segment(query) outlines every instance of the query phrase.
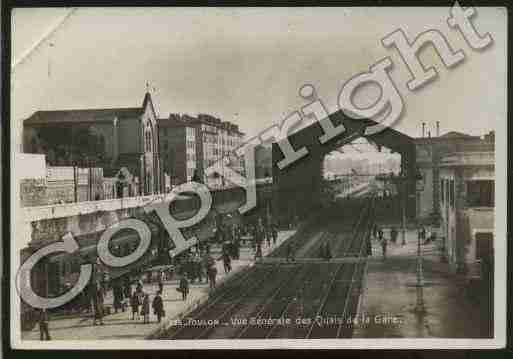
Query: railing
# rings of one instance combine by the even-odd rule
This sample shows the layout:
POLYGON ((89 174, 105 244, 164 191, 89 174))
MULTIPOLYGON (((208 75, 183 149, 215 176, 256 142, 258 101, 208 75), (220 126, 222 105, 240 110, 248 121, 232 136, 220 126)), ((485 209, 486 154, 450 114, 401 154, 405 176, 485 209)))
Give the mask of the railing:
POLYGON ((26 222, 65 217, 93 213, 99 211, 112 211, 120 209, 140 207, 154 201, 162 200, 165 195, 161 194, 155 194, 157 195, 142 196, 121 198, 105 200, 80 202, 61 204, 32 207, 22 207, 23 217, 26 222))

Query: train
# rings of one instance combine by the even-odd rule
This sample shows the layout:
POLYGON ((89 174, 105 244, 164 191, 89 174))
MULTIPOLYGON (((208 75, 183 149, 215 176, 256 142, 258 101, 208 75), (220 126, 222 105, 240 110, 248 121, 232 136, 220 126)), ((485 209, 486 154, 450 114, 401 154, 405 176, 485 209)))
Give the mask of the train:
MULTIPOLYGON (((72 253, 61 252, 49 255, 37 263, 32 270, 31 277, 31 282, 33 289, 38 295, 46 297, 55 297, 65 292, 78 280, 81 264, 96 263, 97 255, 97 244, 103 232, 98 232, 91 235, 75 237, 80 249, 72 253)), ((142 273, 146 268, 159 265, 169 265, 173 262, 168 253, 174 246, 167 232, 155 213, 143 214, 133 217, 146 222, 151 232, 151 241, 148 250, 136 261, 124 267, 105 267, 109 280, 114 280, 123 276, 142 273)), ((232 222, 240 220, 238 212, 224 213, 213 207, 206 217, 198 223, 188 228, 181 229, 182 233, 187 240, 195 235, 200 244, 209 243, 216 240, 216 229, 224 222, 232 222)), ((109 243, 109 249, 113 255, 123 257, 133 252, 138 246, 139 238, 135 230, 123 229, 113 235, 109 243)), ((185 194, 180 196, 170 204, 170 212, 178 219, 182 219, 193 216, 195 212, 194 208, 199 208, 199 198, 192 194, 185 194)), ((21 318, 22 330, 30 330, 35 326, 37 310, 21 300, 21 318)), ((21 264, 30 257, 38 248, 27 247, 21 251, 21 264)), ((81 295, 76 298, 66 307, 80 301, 81 295)), ((56 308, 49 311, 57 312, 64 308, 56 308)))

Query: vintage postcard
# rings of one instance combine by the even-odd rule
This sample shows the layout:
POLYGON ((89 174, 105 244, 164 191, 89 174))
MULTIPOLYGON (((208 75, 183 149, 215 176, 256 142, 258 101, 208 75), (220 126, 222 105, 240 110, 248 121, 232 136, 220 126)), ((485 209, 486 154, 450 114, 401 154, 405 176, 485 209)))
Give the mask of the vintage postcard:
POLYGON ((11 15, 10 116, 11 144, 10 333, 12 348, 33 349, 385 348, 502 348, 506 342, 506 241, 507 9, 498 7, 466 7, 457 3, 449 7, 251 8, 123 8, 14 8, 11 15))

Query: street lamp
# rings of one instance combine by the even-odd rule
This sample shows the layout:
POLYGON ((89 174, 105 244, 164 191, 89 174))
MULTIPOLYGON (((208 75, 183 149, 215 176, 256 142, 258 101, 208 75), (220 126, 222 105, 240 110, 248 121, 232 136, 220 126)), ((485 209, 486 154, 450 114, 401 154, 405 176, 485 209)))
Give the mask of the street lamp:
POLYGON ((402 182, 403 186, 403 193, 402 214, 402 246, 406 245, 406 209, 408 192, 407 189, 408 189, 407 184, 407 177, 401 177, 402 182))
MULTIPOLYGON (((423 288, 424 284, 423 277, 423 265, 422 261, 421 240, 420 236, 418 234, 417 257, 417 281, 416 285, 417 299, 415 310, 415 312, 421 314, 425 312, 425 309, 423 297, 423 288)), ((419 193, 424 190, 424 180, 418 168, 415 179, 416 181, 416 192, 419 193)))

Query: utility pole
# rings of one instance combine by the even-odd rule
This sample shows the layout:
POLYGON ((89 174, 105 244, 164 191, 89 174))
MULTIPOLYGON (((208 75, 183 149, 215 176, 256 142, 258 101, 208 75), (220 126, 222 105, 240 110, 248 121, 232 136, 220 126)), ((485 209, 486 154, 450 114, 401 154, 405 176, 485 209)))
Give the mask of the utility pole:
POLYGON ((421 243, 421 239, 418 234, 417 259, 417 285, 416 283, 417 300, 415 310, 415 312, 420 313, 424 313, 425 309, 423 297, 423 288, 424 284, 423 277, 423 267, 422 258, 421 243))
POLYGON ((401 178, 401 179, 403 183, 402 185, 403 189, 402 212, 402 246, 406 245, 406 215, 407 195, 407 177, 406 177, 401 178))
POLYGON ((78 202, 78 188, 77 190, 78 182, 77 165, 76 161, 75 160, 73 167, 74 186, 74 201, 75 203, 78 202))

